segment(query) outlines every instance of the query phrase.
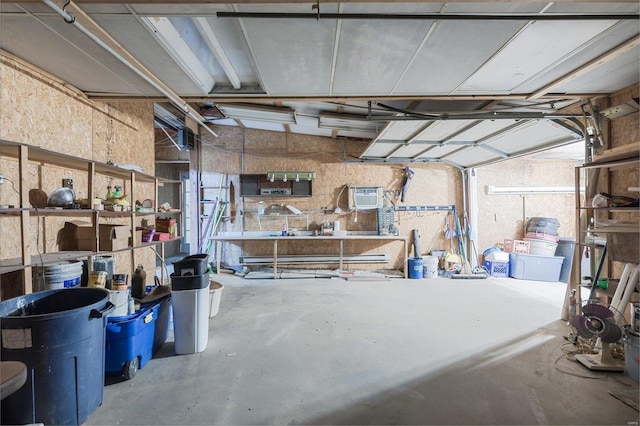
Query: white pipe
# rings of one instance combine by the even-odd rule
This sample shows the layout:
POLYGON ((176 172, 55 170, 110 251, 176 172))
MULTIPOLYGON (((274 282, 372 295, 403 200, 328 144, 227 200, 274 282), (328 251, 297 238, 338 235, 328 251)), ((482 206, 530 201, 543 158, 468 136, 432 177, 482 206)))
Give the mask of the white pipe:
POLYGON ((626 263, 623 270, 622 275, 619 281, 615 292, 611 302, 611 306, 616 307, 619 303, 622 296, 628 280, 632 272, 634 265, 630 263, 626 263))
POLYGON ((617 306, 613 306, 617 309, 616 316, 616 323, 623 316, 627 306, 635 289, 640 274, 640 270, 637 265, 633 265, 635 266, 634 270, 629 279, 625 288, 624 293, 620 302, 617 306))
POLYGON ((42 1, 64 18, 66 22, 72 24, 91 39, 138 75, 168 98, 170 102, 183 111, 185 114, 193 119, 215 137, 219 136, 206 125, 201 117, 193 111, 186 101, 182 100, 179 96, 167 90, 156 82, 118 53, 112 48, 78 22, 75 18, 51 0, 44 0, 42 1))

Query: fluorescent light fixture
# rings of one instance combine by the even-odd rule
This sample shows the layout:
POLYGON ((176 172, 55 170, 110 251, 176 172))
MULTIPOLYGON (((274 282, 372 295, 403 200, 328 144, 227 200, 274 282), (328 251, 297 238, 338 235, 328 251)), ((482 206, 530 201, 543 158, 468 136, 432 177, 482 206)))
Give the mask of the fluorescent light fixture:
POLYGON ((297 171, 291 172, 267 172, 267 178, 270 182, 274 182, 276 180, 281 180, 286 183, 289 180, 293 180, 298 183, 301 180, 306 180, 310 181, 314 179, 316 175, 315 172, 297 171))
POLYGON ((217 108, 223 112, 226 117, 239 120, 261 121, 288 124, 296 124, 296 118, 295 111, 289 108, 273 107, 269 106, 242 104, 222 104, 216 103, 217 108))
POLYGON ((170 126, 174 129, 177 130, 185 126, 185 120, 178 117, 166 109, 158 103, 154 103, 154 116, 162 122, 170 126))
MULTIPOLYGON (((575 194, 575 186, 502 186, 490 186, 487 187, 487 194, 497 195, 500 194, 522 195, 531 194, 575 194)), ((581 188, 581 192, 584 192, 584 188, 581 188)))
POLYGON ((205 94, 209 94, 215 85, 215 81, 167 17, 141 17, 141 21, 148 27, 150 33, 163 48, 189 77, 202 91, 205 94))
POLYGON ((613 107, 601 111, 601 114, 610 119, 614 119, 620 117, 636 112, 640 109, 640 98, 635 98, 623 104, 617 105, 613 107))
POLYGON ((318 122, 318 127, 321 128, 349 131, 370 132, 378 132, 384 124, 384 122, 367 120, 365 116, 345 114, 339 114, 323 113, 319 115, 318 122))

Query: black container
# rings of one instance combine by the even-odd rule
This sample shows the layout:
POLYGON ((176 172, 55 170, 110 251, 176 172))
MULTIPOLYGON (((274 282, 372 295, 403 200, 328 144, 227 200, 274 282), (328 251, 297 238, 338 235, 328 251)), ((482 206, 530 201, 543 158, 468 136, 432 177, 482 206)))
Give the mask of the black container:
POLYGON ((209 275, 210 274, 206 273, 201 275, 188 275, 182 276, 174 274, 170 274, 171 284, 171 291, 190 290, 195 290, 205 288, 209 286, 209 275))
POLYGON ((194 254, 196 255, 191 255, 184 258, 179 261, 173 263, 175 275, 198 275, 207 274, 209 266, 208 263, 208 254, 194 254))
POLYGON ((0 326, 2 333, 0 356, 3 361, 10 360, 23 362, 27 367, 27 380, 25 385, 1 402, 1 424, 19 424, 38 423, 62 425, 78 425, 84 423, 92 412, 102 404, 105 372, 105 346, 107 315, 115 308, 109 301, 109 291, 99 288, 70 288, 32 293, 0 302, 0 326))

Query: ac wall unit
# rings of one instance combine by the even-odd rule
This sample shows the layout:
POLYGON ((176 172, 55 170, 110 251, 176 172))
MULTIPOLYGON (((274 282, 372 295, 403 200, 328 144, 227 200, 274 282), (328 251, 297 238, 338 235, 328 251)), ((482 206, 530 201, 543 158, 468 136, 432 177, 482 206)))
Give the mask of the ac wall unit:
POLYGON ((349 210, 362 210, 379 208, 383 206, 383 187, 378 187, 349 186, 348 190, 349 210))
POLYGON ((184 126, 178 130, 178 145, 181 149, 186 150, 195 150, 195 144, 196 136, 194 132, 188 127, 184 126))

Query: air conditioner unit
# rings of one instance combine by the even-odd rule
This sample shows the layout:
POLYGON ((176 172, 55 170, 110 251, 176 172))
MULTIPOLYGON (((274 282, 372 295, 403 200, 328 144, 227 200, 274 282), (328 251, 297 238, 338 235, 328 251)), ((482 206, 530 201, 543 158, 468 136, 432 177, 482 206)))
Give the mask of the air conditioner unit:
POLYGON ((348 190, 349 210, 358 210, 375 209, 383 206, 383 187, 373 187, 349 186, 348 190))
POLYGON ((184 126, 178 130, 178 145, 181 149, 186 150, 195 150, 195 144, 196 136, 194 132, 188 127, 184 126))

